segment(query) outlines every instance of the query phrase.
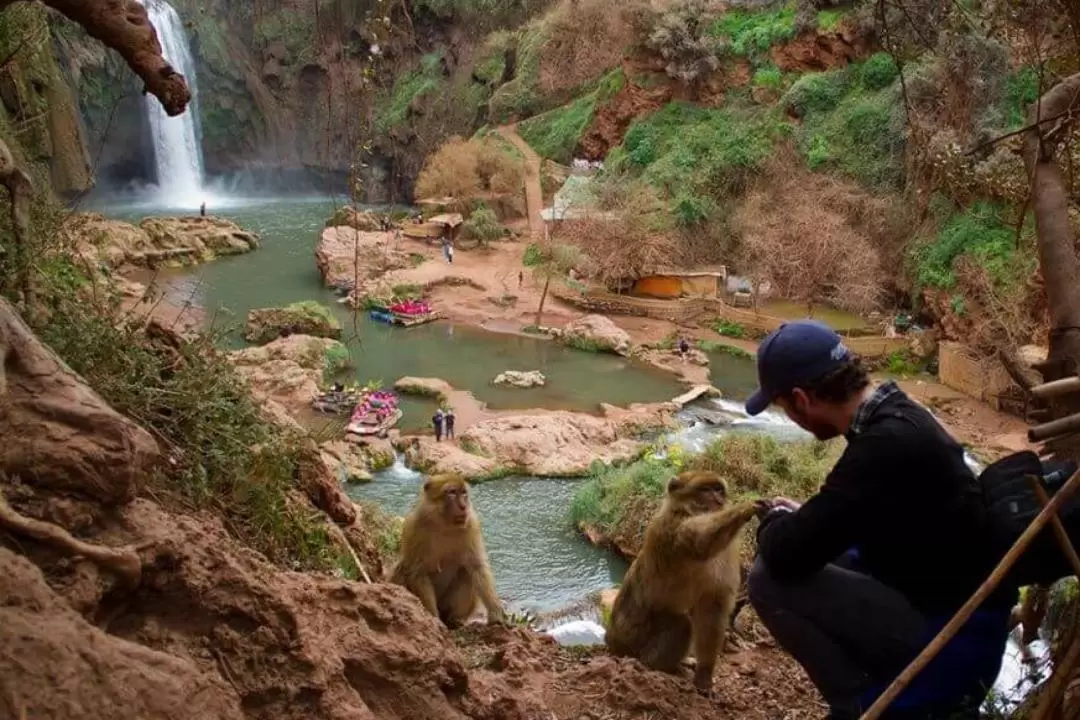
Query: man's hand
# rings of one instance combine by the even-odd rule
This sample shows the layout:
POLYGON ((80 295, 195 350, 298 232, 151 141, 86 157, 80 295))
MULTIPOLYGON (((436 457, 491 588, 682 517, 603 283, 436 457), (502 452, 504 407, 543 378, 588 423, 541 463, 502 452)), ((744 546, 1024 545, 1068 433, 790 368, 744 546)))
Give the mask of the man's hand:
POLYGON ((767 499, 759 499, 754 502, 756 514, 759 519, 762 518, 770 512, 772 508, 772 501, 767 499))
POLYGON ((771 509, 783 509, 791 511, 797 510, 801 507, 801 503, 792 500, 787 498, 778 496, 771 501, 771 509))

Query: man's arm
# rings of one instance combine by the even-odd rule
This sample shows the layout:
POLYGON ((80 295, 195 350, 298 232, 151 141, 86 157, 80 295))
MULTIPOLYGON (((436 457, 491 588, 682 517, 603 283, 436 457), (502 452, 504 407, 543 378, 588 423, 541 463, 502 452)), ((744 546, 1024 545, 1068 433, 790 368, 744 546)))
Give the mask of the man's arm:
POLYGON ((808 577, 852 547, 861 535, 865 524, 873 521, 888 490, 880 485, 881 469, 886 463, 894 462, 894 446, 887 439, 867 435, 851 445, 828 476, 822 489, 797 510, 774 509, 762 521, 757 535, 758 552, 772 573, 782 580, 797 581, 808 577))

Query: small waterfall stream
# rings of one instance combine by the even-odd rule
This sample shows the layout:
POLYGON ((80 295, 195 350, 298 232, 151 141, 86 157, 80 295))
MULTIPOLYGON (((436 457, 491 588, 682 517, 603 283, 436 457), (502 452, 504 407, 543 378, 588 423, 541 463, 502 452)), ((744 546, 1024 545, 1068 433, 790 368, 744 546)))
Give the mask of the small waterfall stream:
POLYGON ((165 0, 141 0, 158 35, 165 59, 185 77, 193 95, 188 110, 176 117, 168 117, 157 98, 148 94, 146 100, 152 134, 156 166, 159 198, 161 203, 170 207, 197 208, 203 201, 203 158, 196 122, 198 112, 195 69, 193 58, 182 20, 176 10, 165 0))

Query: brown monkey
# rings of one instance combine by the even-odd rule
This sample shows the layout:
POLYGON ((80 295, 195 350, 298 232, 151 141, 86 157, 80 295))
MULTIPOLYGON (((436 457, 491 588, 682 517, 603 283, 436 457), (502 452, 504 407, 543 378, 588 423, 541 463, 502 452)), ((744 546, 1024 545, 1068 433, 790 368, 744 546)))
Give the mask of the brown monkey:
POLYGON ((489 622, 503 622, 505 615, 496 593, 481 534, 479 521, 472 509, 467 482, 457 474, 435 475, 424 483, 418 502, 405 519, 401 536, 401 557, 390 573, 390 582, 404 586, 419 598, 426 609, 450 627, 460 625, 474 612, 479 600, 486 607, 489 622))
POLYGON ((693 471, 683 473, 669 481, 666 499, 648 526, 641 552, 632 563, 614 603, 605 642, 615 655, 635 657, 651 668, 676 674, 692 643, 695 660, 694 684, 700 691, 710 689, 717 656, 722 649, 740 583, 738 531, 756 514, 756 504, 748 503, 726 508, 727 485, 715 472, 693 471))

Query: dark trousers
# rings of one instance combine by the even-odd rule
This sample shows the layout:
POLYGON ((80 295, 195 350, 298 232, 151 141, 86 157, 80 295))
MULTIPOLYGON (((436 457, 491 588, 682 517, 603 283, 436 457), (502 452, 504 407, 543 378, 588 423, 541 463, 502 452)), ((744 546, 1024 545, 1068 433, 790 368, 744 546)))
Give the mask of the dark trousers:
POLYGON ((763 622, 780 645, 800 663, 830 706, 833 718, 857 718, 862 712, 859 696, 876 684, 891 681, 924 647, 928 630, 927 620, 899 592, 856 570, 852 556, 845 556, 802 583, 781 583, 774 578, 760 558, 755 561, 748 579, 749 600, 763 622))
POLYGON ((445 436, 446 434, 447 439, 454 439, 454 425, 452 421, 446 424, 445 436))

